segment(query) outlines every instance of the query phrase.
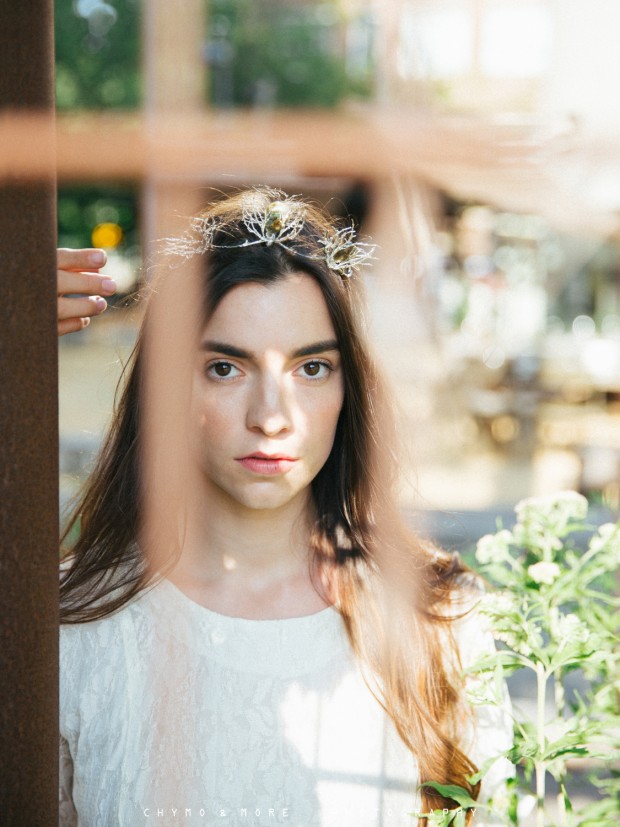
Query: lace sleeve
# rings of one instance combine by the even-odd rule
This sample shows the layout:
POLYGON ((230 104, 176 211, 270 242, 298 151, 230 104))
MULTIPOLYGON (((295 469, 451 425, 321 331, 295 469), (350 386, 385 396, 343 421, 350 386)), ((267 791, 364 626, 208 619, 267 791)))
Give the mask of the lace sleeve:
POLYGON ((59 827, 77 827, 78 823, 77 813, 74 806, 72 797, 73 775, 73 764, 67 740, 60 736, 59 769, 60 769, 59 780, 59 827))

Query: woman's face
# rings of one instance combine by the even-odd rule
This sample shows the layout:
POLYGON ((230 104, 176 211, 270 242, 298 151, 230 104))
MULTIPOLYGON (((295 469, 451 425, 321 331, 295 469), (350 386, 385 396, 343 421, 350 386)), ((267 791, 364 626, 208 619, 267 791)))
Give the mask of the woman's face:
POLYGON ((326 461, 331 450, 343 398, 343 382, 340 357, 335 333, 321 289, 313 278, 301 272, 269 284, 248 283, 234 287, 223 298, 202 332, 200 352, 194 383, 195 414, 198 424, 196 449, 209 492, 247 509, 277 509, 308 495, 309 485, 326 461))

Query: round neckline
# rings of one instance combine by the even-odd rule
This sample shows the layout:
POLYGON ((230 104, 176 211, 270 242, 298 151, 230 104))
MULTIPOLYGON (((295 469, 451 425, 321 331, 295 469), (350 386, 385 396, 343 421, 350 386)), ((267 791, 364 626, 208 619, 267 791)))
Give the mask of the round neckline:
POLYGON ((342 616, 332 605, 309 615, 277 619, 256 619, 236 617, 216 612, 196 602, 168 579, 160 575, 160 579, 145 594, 145 599, 136 606, 141 626, 141 634, 150 635, 156 646, 168 646, 167 641, 173 638, 184 646, 179 651, 193 652, 220 668, 239 673, 259 675, 264 678, 282 680, 308 673, 350 656, 350 647, 342 616))
POLYGON ((222 624, 243 624, 249 627, 255 624, 261 625, 266 624, 298 624, 318 622, 339 613, 335 607, 331 605, 310 614, 279 618, 248 618, 241 616, 223 614, 207 607, 193 599, 167 578, 163 577, 160 582, 168 592, 178 600, 189 606, 193 611, 222 624))

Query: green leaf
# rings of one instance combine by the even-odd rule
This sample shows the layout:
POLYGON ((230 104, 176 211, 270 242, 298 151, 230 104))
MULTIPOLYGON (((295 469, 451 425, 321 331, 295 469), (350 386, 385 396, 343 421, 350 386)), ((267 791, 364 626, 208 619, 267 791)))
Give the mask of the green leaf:
POLYGON ((459 813, 458 810, 453 821, 454 827, 466 827, 466 811, 462 809, 459 813))
POLYGON ((589 755, 589 751, 587 747, 569 747, 571 746, 560 749, 554 749, 550 750, 543 755, 543 760, 548 761, 554 760, 560 756, 564 756, 567 755, 580 757, 589 755))
POLYGON ((436 809, 431 811, 426 817, 427 821, 427 827, 449 827, 452 821, 452 814, 449 812, 444 814, 443 810, 436 809))
POLYGON ((473 785, 478 783, 487 773, 492 766, 501 758, 506 757, 506 752, 488 758, 480 767, 479 771, 467 777, 466 780, 473 785))
POLYGON ((436 782, 425 782, 419 786, 426 787, 430 787, 436 790, 442 796, 455 800, 462 807, 469 809, 477 806, 476 801, 472 799, 468 792, 459 786, 455 785, 443 785, 436 782))
MULTIPOLYGON (((509 793, 508 819, 511 825, 518 825, 518 812, 519 796, 516 790, 509 793)), ((509 779, 509 782, 515 780, 517 779, 509 779)), ((511 785, 507 784, 509 791, 511 785)))
POLYGON ((564 802, 564 806, 567 812, 573 812, 572 804, 565 788, 564 784, 560 784, 560 788, 564 802))

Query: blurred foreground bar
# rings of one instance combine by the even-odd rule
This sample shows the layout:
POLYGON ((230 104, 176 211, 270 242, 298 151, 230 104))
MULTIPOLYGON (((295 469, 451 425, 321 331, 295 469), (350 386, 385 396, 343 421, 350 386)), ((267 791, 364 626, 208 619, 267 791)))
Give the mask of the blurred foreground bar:
MULTIPOLYGON (((570 231, 606 236, 616 231, 618 218, 607 209, 579 201, 578 190, 569 188, 585 165, 595 164, 598 170, 614 168, 620 147, 620 138, 577 134, 573 139, 543 138, 535 125, 505 123, 491 118, 443 116, 386 106, 362 106, 334 111, 269 110, 201 111, 185 106, 162 111, 161 96, 148 97, 149 107, 139 113, 71 113, 57 117, 58 178, 62 181, 116 180, 148 181, 153 178, 188 182, 188 186, 263 183, 307 176, 348 177, 381 186, 407 175, 464 199, 499 205, 512 211, 541 213, 554 225, 570 231)), ((0 182, 15 173, 37 179, 46 165, 45 154, 50 147, 30 112, 16 118, 0 111, 0 182)), ((177 104, 187 101, 179 92, 177 104)))
POLYGON ((3 427, 0 442, 0 569, 2 589, 0 604, 0 812, 0 820, 5 827, 52 825, 57 823, 58 756, 57 585, 58 510, 57 499, 57 362, 55 266, 55 195, 52 171, 54 136, 52 114, 53 17, 51 0, 25 0, 21 3, 0 3, 0 29, 3 39, 0 54, 0 117, 5 124, 16 115, 36 114, 39 131, 23 149, 31 153, 34 143, 39 147, 29 160, 37 165, 37 182, 13 172, 3 178, 0 188, 0 270, 3 290, 0 305, 1 398, 3 427))

